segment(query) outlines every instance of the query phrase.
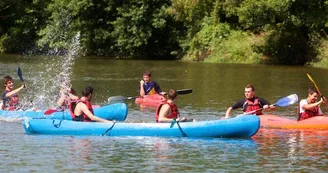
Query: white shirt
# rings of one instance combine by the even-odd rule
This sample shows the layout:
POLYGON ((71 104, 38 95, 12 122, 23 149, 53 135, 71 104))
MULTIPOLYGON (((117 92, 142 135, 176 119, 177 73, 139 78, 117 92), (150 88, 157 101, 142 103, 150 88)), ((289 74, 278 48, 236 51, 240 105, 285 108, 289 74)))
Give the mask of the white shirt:
MULTIPOLYGON (((307 104, 309 104, 307 101, 307 99, 302 99, 300 102, 300 106, 299 104, 300 108, 300 113, 306 112, 305 111, 302 107, 307 104)), ((318 115, 322 115, 323 114, 320 107, 319 106, 319 111, 318 115)))

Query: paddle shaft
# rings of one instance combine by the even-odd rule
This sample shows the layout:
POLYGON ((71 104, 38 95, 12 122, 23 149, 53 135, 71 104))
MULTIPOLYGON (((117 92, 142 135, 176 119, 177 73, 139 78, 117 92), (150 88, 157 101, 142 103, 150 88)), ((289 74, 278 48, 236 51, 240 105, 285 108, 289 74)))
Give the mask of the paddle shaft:
MULTIPOLYGON (((317 90, 319 95, 325 100, 327 100, 325 98, 321 93, 319 89, 319 88, 316 83, 313 79, 308 73, 307 76, 309 79, 314 85, 316 89, 317 90)), ((325 104, 328 108, 328 103, 325 102, 325 104)))
POLYGON ((314 85, 320 96, 322 96, 322 95, 316 83, 313 79, 308 73, 307 76, 309 79, 314 85))
MULTIPOLYGON (((143 97, 141 96, 128 97, 122 96, 113 96, 108 98, 108 102, 123 102, 125 100, 131 100, 139 97, 143 97)), ((177 90, 177 94, 180 95, 182 95, 192 93, 192 89, 180 89, 182 90, 177 90)))

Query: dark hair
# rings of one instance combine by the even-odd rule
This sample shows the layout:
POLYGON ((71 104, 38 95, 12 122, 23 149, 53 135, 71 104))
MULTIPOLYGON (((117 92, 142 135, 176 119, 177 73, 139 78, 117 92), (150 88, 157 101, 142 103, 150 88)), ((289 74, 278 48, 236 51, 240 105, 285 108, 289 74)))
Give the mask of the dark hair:
POLYGON ((10 81, 13 81, 12 77, 11 77, 7 75, 7 77, 6 75, 3 79, 4 88, 6 88, 6 84, 10 81))
POLYGON ((315 87, 312 87, 308 89, 308 93, 312 95, 314 93, 320 94, 319 93, 315 87))
POLYGON ((145 71, 143 74, 143 76, 147 76, 151 77, 151 72, 149 71, 145 71))
POLYGON ((76 96, 77 96, 77 93, 72 87, 69 92, 70 93, 76 96))
POLYGON ((168 98, 173 100, 177 97, 177 93, 176 90, 172 89, 171 88, 168 92, 168 98))
POLYGON ((245 88, 251 88, 253 92, 254 90, 255 92, 255 87, 253 85, 249 84, 248 85, 247 84, 245 88))
POLYGON ((82 96, 89 96, 87 95, 92 94, 94 89, 90 86, 86 86, 82 91, 82 96))

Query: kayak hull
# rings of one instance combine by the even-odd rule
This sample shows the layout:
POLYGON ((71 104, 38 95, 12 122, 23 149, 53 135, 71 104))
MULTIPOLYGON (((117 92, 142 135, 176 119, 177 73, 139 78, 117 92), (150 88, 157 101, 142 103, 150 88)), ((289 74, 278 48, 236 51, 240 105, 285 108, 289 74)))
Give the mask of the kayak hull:
POLYGON ((279 116, 273 115, 261 115, 263 116, 258 116, 260 117, 261 125, 262 127, 273 128, 292 129, 313 129, 324 130, 328 130, 328 117, 324 116, 319 116, 307 119, 300 121, 294 120, 279 116))
POLYGON ((135 103, 141 105, 139 106, 152 107, 156 107, 160 104, 166 101, 165 97, 161 95, 155 94, 153 95, 148 95, 141 97, 139 97, 135 99, 135 103))
POLYGON ((27 134, 37 134, 60 135, 90 135, 121 136, 152 136, 175 137, 208 137, 231 138, 248 138, 254 135, 258 130, 260 126, 260 121, 258 117, 254 115, 255 116, 246 116, 233 118, 225 120, 206 121, 194 122, 174 123, 172 127, 170 123, 118 123, 120 122, 112 123, 82 122, 78 122, 62 120, 38 119, 34 119, 26 118, 22 123, 27 134))
MULTIPOLYGON (((0 110, 0 114, 2 117, 9 118, 19 118, 26 117, 35 118, 56 119, 72 120, 72 118, 68 110, 65 111, 55 112, 49 115, 45 115, 43 111, 10 111, 0 110)), ((94 110, 94 114, 99 117, 106 119, 121 121, 123 121, 127 118, 128 109, 127 105, 124 103, 116 103, 96 108, 94 110)))

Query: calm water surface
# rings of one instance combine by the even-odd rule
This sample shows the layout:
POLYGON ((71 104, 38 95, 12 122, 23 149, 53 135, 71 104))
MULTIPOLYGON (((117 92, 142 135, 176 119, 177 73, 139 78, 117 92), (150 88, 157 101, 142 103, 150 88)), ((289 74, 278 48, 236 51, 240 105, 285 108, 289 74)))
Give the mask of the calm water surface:
MULTIPOLYGON (((328 131, 311 131, 262 129, 251 139, 181 138, 120 137, 91 137, 32 135, 25 135, 20 120, 10 119, 1 119, 0 124, 0 158, 0 172, 56 172, 223 172, 252 172, 256 171, 271 172, 326 172, 328 161, 327 146, 328 131)), ((307 88, 312 85, 305 73, 310 73, 320 88, 322 93, 328 93, 327 82, 326 78, 328 70, 312 68, 284 66, 271 66, 206 64, 166 61, 109 60, 100 57, 78 58, 72 68, 71 80, 74 88, 80 93, 82 88, 86 85, 94 86, 96 94, 93 102, 101 105, 106 104, 108 97, 117 95, 130 96, 138 95, 137 88, 143 71, 148 70, 152 71, 154 80, 161 85, 162 90, 192 88, 194 92, 187 95, 179 96, 178 101, 182 115, 200 120, 207 120, 218 119, 223 116, 226 109, 237 100, 243 97, 243 92, 245 84, 252 83, 256 88, 256 93, 274 104, 279 98, 296 93, 301 99, 307 96, 307 88)), ((59 89, 57 77, 61 66, 60 59, 53 57, 31 57, 11 55, 0 55, 0 76, 11 75, 15 80, 15 85, 19 86, 20 82, 17 76, 17 67, 20 66, 30 89, 27 93, 20 94, 24 101, 33 101, 45 107, 53 106, 55 97, 59 89)), ((132 101, 126 101, 129 107, 128 122, 154 122, 154 110, 141 108, 132 101)), ((279 108, 271 113, 295 119, 296 104, 285 108, 279 108)), ((242 112, 235 110, 234 116, 242 112)), ((326 107, 322 107, 323 111, 327 113, 326 107)))

